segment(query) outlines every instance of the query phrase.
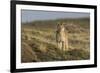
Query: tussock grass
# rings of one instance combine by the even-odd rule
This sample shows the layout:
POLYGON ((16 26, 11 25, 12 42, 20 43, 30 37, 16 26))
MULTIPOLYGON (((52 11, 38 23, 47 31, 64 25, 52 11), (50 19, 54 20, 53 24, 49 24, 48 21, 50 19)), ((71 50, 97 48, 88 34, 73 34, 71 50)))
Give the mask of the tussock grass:
POLYGON ((90 33, 89 29, 90 31, 89 23, 89 19, 85 18, 87 19, 61 19, 55 20, 39 21, 32 22, 25 24, 25 23, 23 24, 22 22, 22 30, 21 34, 22 32, 21 41, 22 41, 21 44, 22 48, 21 53, 21 61, 26 63, 27 62, 39 62, 56 61, 61 61, 78 60, 86 60, 90 58, 90 40, 89 35, 90 37, 89 31, 90 33), (56 26, 57 22, 64 22, 65 24, 66 30, 68 31, 69 49, 68 51, 63 51, 58 49, 56 43, 56 26), (27 39, 29 36, 30 40, 27 39))

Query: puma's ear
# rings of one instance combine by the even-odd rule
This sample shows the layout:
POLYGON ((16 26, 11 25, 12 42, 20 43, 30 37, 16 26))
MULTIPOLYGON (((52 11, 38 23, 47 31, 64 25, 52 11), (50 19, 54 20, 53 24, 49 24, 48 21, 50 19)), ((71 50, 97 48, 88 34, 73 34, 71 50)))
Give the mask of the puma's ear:
POLYGON ((58 22, 57 25, 60 26, 60 22, 58 22))

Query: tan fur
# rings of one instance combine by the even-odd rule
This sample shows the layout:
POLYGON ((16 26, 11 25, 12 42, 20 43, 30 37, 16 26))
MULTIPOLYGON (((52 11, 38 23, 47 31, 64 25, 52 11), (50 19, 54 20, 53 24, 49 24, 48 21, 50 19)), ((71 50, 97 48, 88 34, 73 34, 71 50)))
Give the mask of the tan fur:
POLYGON ((67 33, 63 24, 59 24, 57 25, 57 29, 56 36, 57 46, 59 49, 64 51, 68 50, 68 33, 67 33))

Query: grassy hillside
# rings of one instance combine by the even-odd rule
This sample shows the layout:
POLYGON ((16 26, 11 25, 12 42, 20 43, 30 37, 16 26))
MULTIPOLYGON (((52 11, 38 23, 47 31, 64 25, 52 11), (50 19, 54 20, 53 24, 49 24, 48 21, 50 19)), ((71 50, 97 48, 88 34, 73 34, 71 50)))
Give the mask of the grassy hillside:
POLYGON ((81 18, 79 19, 63 19, 49 20, 39 21, 35 21, 27 23, 22 23, 21 30, 22 28, 21 35, 22 35, 21 38, 22 43, 21 44, 22 47, 21 52, 21 56, 22 62, 40 62, 51 61, 55 61, 72 60, 85 60, 90 58, 90 42, 89 38, 90 34, 90 27, 89 22, 90 22, 88 18, 81 18), (57 48, 56 43, 56 37, 57 23, 60 22, 64 22, 65 24, 66 31, 68 31, 69 48, 71 50, 67 51, 62 51, 57 48), (28 37, 30 37, 29 39, 28 41, 28 37))

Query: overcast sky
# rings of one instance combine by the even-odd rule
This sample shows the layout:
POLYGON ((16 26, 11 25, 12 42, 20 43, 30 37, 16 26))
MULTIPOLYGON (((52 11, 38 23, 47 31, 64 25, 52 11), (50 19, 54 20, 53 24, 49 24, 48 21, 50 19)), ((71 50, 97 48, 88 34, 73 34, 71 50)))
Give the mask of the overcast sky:
POLYGON ((29 10, 21 10, 21 16, 22 22, 28 22, 38 20, 48 20, 53 19, 66 18, 81 18, 88 17, 91 15, 89 13, 85 13, 73 12, 61 12, 47 11, 43 11, 29 10))

